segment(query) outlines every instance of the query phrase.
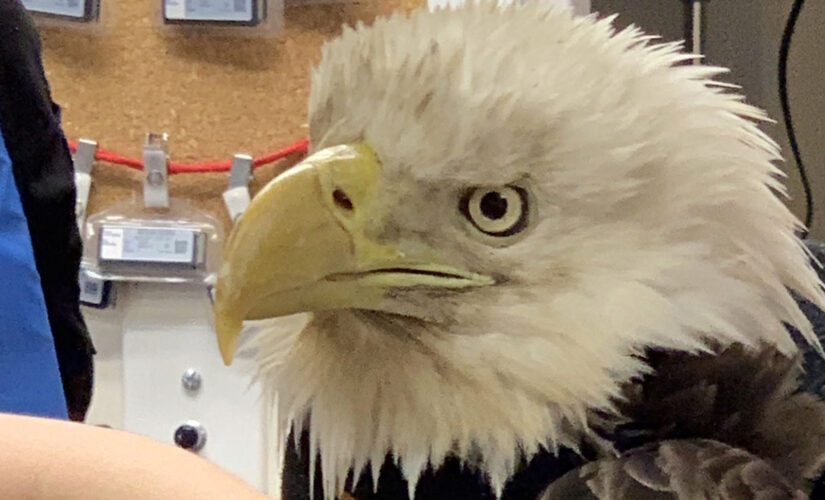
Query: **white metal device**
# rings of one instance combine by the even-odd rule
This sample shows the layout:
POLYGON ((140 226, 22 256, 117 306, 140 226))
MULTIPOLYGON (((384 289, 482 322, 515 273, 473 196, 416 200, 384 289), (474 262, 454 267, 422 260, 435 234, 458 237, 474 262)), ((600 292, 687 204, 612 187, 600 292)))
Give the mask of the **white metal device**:
POLYGON ((97 15, 99 0, 22 0, 23 5, 31 12, 50 15, 78 21, 92 21, 97 15))
POLYGON ((170 22, 217 22, 251 24, 257 24, 265 15, 265 2, 257 0, 201 0, 197 1, 173 0, 163 0, 163 13, 165 21, 170 22))
POLYGON ((255 362, 241 353, 229 368, 222 363, 213 328, 209 321, 210 304, 202 286, 191 284, 134 283, 126 286, 127 290, 119 297, 118 307, 122 310, 123 429, 190 450, 230 471, 261 491, 267 490, 267 433, 266 412, 260 386, 253 382, 255 362))

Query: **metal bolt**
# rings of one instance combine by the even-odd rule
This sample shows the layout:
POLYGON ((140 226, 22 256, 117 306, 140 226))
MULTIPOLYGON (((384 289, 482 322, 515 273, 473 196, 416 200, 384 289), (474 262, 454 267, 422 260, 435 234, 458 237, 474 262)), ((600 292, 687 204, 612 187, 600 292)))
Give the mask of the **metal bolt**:
POLYGON ((182 448, 196 453, 202 449, 206 442, 207 438, 206 430, 202 424, 194 420, 189 420, 178 427, 173 434, 173 439, 176 445, 182 448))
POLYGON ((146 177, 146 182, 148 182, 150 186, 157 187, 163 185, 163 174, 156 170, 152 170, 146 177))
POLYGON ((193 368, 189 368, 182 374, 181 380, 183 387, 188 391, 194 392, 199 390, 202 382, 202 378, 200 374, 193 368))

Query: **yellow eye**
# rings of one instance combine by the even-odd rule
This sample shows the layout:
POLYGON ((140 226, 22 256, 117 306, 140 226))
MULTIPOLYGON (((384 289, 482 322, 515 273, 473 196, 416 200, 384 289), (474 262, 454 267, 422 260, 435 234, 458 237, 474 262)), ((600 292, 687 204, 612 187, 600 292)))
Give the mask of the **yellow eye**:
POLYGON ((474 227, 486 235, 498 237, 507 237, 517 234, 527 227, 528 219, 528 197, 525 190, 516 186, 503 186, 499 187, 485 187, 475 188, 466 193, 462 198, 460 208, 464 216, 471 222, 474 227))

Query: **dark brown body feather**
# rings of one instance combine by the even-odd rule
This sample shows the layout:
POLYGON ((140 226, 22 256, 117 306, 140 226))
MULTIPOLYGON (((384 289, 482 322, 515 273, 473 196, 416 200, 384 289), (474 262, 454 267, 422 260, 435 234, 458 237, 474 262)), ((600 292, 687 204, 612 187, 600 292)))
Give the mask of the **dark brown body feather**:
POLYGON ((589 499, 752 499, 805 498, 825 463, 825 404, 818 397, 797 391, 801 370, 798 360, 786 358, 770 347, 757 352, 737 345, 715 354, 697 355, 669 352, 651 352, 647 358, 655 371, 641 380, 626 386, 627 400, 618 405, 624 418, 620 421, 602 416, 596 417, 621 455, 601 458, 575 469, 551 485, 541 498, 547 500, 575 498, 589 499))
POLYGON ((692 439, 661 442, 635 449, 621 456, 592 462, 567 474, 551 485, 541 500, 636 499, 664 500, 681 499, 761 499, 765 500, 802 499, 808 497, 800 488, 795 488, 770 464, 741 449, 710 440, 692 439))

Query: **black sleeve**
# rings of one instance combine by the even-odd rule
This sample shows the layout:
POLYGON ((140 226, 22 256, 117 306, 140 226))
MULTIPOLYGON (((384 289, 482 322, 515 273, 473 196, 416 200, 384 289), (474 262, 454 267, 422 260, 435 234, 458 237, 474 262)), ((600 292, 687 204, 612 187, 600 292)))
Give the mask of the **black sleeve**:
POLYGON ((74 420, 83 420, 90 401, 93 376, 92 358, 94 350, 79 307, 78 274, 82 248, 75 217, 76 196, 72 162, 68 145, 60 127, 60 108, 53 103, 42 65, 40 41, 36 30, 19 0, 0 0, 0 119, 0 128, 13 165, 13 173, 28 223, 37 268, 39 272, 70 416, 74 420))

